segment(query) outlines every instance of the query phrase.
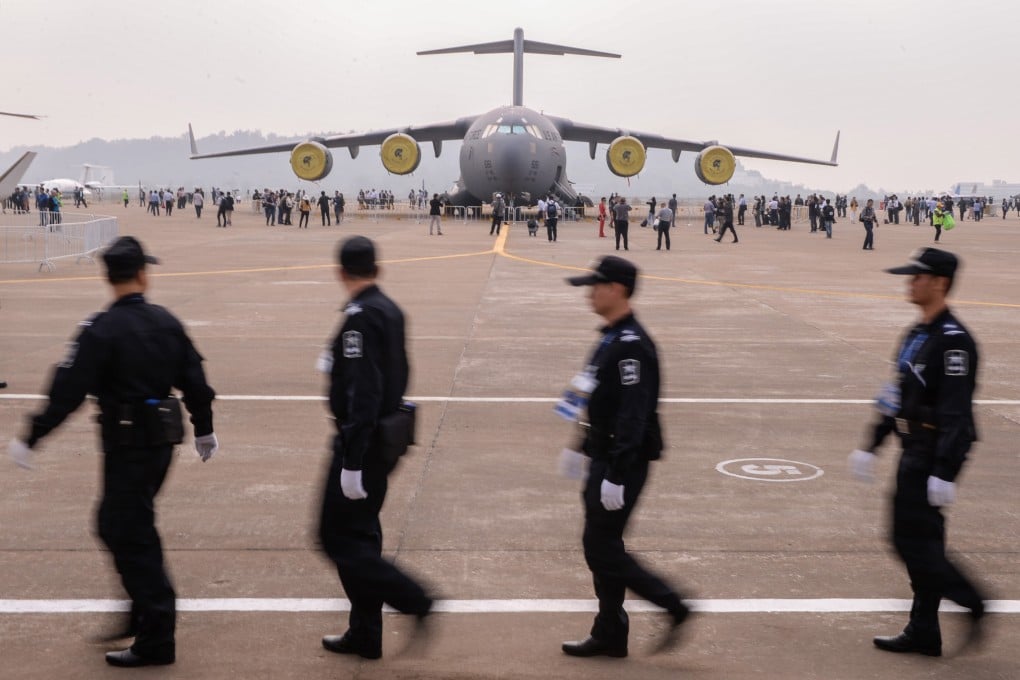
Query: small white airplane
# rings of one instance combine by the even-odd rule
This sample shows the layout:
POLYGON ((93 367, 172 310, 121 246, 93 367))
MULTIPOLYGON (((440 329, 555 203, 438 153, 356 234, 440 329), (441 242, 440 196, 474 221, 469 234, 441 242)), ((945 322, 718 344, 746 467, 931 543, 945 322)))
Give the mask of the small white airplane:
POLYGON ((102 198, 104 191, 121 191, 126 189, 131 190, 138 188, 136 185, 122 185, 113 183, 113 172, 108 166, 104 166, 84 163, 81 178, 81 182, 85 188, 92 191, 102 198))
POLYGON ((67 178, 56 178, 46 180, 30 185, 22 184, 21 186, 31 189, 37 188, 41 186, 48 192, 56 189, 62 196, 73 196, 75 192, 81 190, 87 201, 92 197, 92 193, 85 185, 78 181, 67 178))

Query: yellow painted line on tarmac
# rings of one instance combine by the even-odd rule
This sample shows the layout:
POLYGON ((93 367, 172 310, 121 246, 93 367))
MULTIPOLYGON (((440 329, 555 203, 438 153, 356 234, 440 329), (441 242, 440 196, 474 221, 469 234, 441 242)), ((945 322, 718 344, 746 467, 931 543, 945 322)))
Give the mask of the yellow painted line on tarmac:
MULTIPOLYGON (((163 273, 150 272, 150 278, 161 278, 207 276, 308 270, 334 268, 335 263, 324 264, 232 269, 163 273)), ((378 264, 396 264, 473 257, 495 253, 494 249, 456 254, 430 256, 425 256, 387 260, 381 260, 378 264)), ((0 285, 8 284, 64 282, 104 280, 101 275, 90 276, 0 280, 0 285)))
MULTIPOLYGON (((698 280, 646 274, 640 274, 641 278, 651 280, 694 285, 769 291, 809 295, 895 301, 904 301, 904 296, 861 293, 805 288, 776 286, 763 284, 752 284, 707 280, 698 280)), ((508 227, 497 241, 495 248, 496 254, 513 260, 566 270, 579 271, 588 271, 588 267, 583 267, 533 259, 512 254, 505 249, 510 229, 508 227)), ((963 300, 953 300, 952 305, 982 306, 1020 309, 1020 304, 1013 303, 963 300)))
MULTIPOLYGON (((646 274, 640 274, 643 279, 692 285, 767 291, 818 296, 895 301, 903 301, 903 296, 861 293, 807 288, 789 287, 708 280, 701 280, 646 274)), ((512 254, 507 248, 511 227, 509 223, 505 223, 492 248, 475 252, 382 260, 379 264, 397 264, 455 259, 494 254, 510 259, 531 264, 573 271, 587 271, 588 267, 583 267, 534 259, 512 254)), ((251 273, 261 273, 308 270, 332 268, 334 263, 324 264, 232 269, 150 274, 153 278, 216 276, 251 273)), ((87 281, 102 280, 101 275, 90 276, 0 280, 0 285, 12 284, 87 281)), ((1013 303, 966 300, 954 300, 953 305, 979 306, 999 308, 1020 309, 1020 303, 1013 303)))

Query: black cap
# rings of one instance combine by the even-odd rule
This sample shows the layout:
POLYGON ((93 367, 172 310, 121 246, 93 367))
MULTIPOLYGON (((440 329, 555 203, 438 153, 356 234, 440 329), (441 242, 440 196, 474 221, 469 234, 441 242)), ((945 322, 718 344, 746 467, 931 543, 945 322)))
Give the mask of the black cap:
POLYGON ((610 255, 602 258, 593 268, 591 273, 580 276, 566 278, 572 286, 580 286, 593 285, 597 283, 619 283, 625 285, 632 293, 636 285, 637 268, 630 262, 622 258, 610 255))
POLYGON ((928 274, 941 277, 953 278, 958 267, 958 258, 953 254, 949 252, 927 247, 918 250, 912 255, 908 264, 898 267, 887 269, 887 273, 903 275, 928 274))
POLYGON ((159 264, 159 259, 145 253, 141 243, 135 238, 131 236, 122 236, 113 242, 105 251, 102 256, 109 273, 121 277, 129 277, 144 268, 146 264, 159 264))
POLYGON ((365 236, 354 236, 345 240, 341 245, 339 252, 339 262, 343 269, 356 276, 373 276, 376 271, 376 253, 374 243, 365 236))

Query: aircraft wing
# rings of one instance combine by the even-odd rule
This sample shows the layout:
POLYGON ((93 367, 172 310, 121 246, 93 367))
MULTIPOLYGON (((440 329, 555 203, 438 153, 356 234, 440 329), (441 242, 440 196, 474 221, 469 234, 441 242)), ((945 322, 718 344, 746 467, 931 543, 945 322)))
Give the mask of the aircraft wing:
MULTIPOLYGON (((478 116, 469 116, 447 122, 418 126, 414 126, 332 136, 311 138, 329 148, 346 148, 350 150, 352 158, 356 157, 361 146, 380 145, 389 136, 396 133, 403 133, 412 136, 417 142, 432 142, 438 157, 443 140, 462 140, 478 116)), ((284 152, 290 152, 300 140, 279 144, 205 154, 199 154, 196 146, 194 136, 189 123, 189 132, 192 153, 190 159, 199 159, 284 152)))
POLYGON ((0 112, 0 115, 38 120, 43 117, 38 115, 32 114, 26 114, 7 112, 0 112))
MULTIPOLYGON (((591 156, 594 160, 596 143, 608 144, 618 137, 628 135, 637 138, 646 148, 658 148, 671 150, 675 162, 682 151, 699 152, 710 146, 719 145, 717 141, 700 142, 666 137, 659 135, 614 128, 608 128, 579 123, 567 119, 551 116, 547 116, 556 126, 565 141, 588 142, 591 156)), ((830 160, 808 158, 739 147, 724 145, 734 156, 832 166, 838 166, 837 157, 839 137, 838 131, 830 160)))

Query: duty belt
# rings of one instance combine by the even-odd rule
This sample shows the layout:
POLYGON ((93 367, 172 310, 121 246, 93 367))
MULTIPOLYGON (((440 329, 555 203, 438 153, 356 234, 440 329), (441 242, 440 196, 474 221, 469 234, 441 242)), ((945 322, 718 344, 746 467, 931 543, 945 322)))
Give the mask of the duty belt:
POLYGON ((931 432, 937 429, 934 424, 918 421, 913 421, 902 418, 895 418, 896 431, 902 435, 919 435, 926 431, 931 432))

